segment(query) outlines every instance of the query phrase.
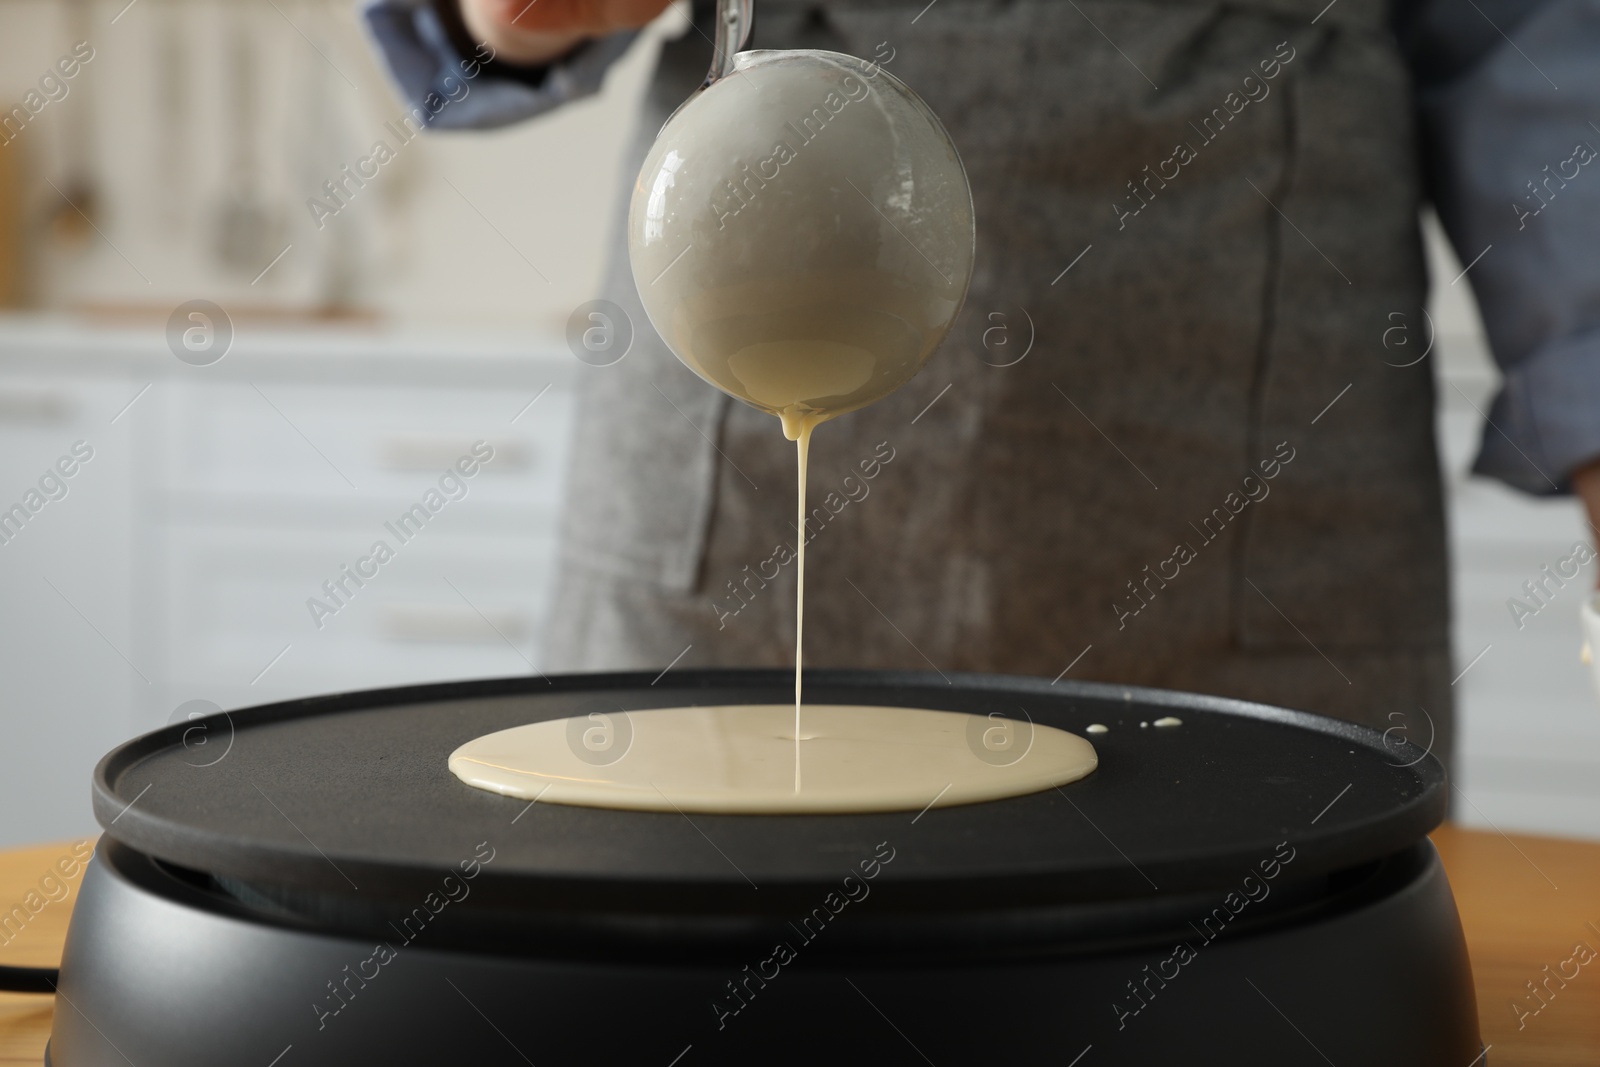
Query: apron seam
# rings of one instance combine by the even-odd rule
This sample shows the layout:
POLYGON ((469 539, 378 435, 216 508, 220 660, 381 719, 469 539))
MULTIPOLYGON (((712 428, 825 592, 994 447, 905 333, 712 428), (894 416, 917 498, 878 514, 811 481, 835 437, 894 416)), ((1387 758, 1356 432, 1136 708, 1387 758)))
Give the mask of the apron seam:
POLYGON ((723 459, 727 435, 731 398, 717 390, 713 398, 709 439, 710 450, 706 457, 709 469, 704 482, 703 495, 695 516, 684 558, 683 592, 690 595, 703 593, 706 569, 710 545, 710 530, 720 503, 722 476, 721 462, 732 462, 723 459))
MULTIPOLYGON (((1285 228, 1278 210, 1269 210, 1265 215, 1267 224, 1266 245, 1267 262, 1263 281, 1261 323, 1249 392, 1243 465, 1246 472, 1252 472, 1264 438, 1263 430, 1266 384, 1271 366, 1280 300, 1284 285, 1283 247, 1285 228)), ((1254 509, 1246 509, 1238 538, 1233 547, 1233 574, 1229 586, 1231 627, 1235 644, 1242 649, 1250 648, 1243 589, 1247 576, 1255 515, 1254 509)), ((1298 159, 1296 110, 1299 81, 1296 73, 1292 73, 1285 86, 1282 125, 1284 148, 1282 171, 1273 186, 1269 207, 1286 201, 1293 186, 1298 159)))

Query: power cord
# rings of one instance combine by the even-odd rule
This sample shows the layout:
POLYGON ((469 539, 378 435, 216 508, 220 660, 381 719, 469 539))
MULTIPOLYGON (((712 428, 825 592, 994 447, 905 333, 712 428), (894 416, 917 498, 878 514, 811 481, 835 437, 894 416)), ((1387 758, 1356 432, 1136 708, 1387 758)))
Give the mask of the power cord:
POLYGON ((46 994, 54 994, 59 981, 59 969, 53 968, 0 966, 0 991, 15 993, 46 994))

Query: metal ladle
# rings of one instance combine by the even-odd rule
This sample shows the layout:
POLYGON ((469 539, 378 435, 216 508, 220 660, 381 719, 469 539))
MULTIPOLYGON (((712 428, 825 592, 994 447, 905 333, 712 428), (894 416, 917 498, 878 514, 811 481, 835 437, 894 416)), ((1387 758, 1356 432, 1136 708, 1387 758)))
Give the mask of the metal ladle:
POLYGON ((675 109, 663 125, 663 130, 680 111, 714 83, 732 73, 735 68, 734 57, 748 42, 753 26, 753 0, 718 0, 717 22, 712 61, 706 77, 700 86, 675 109))
POLYGON ((751 0, 719 0, 716 53, 705 83, 674 111, 647 154, 631 194, 628 235, 630 265, 645 310, 658 334, 682 363, 727 394, 783 419, 785 435, 878 401, 915 376, 947 333, 960 310, 973 271, 974 225, 970 187, 956 148, 928 104, 879 64, 836 52, 807 49, 737 51, 748 35, 751 0))

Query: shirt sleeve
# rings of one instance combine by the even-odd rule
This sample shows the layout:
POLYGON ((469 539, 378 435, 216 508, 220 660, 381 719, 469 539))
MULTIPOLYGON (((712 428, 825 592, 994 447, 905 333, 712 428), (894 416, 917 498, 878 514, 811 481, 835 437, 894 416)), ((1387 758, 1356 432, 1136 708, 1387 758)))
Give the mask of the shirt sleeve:
POLYGON ((400 90, 423 125, 440 129, 491 128, 518 122, 599 91, 608 68, 625 53, 638 34, 631 30, 588 42, 546 67, 524 68, 496 61, 487 47, 473 44, 448 5, 458 0, 444 0, 437 6, 427 0, 371 0, 362 8, 367 28, 400 90))
POLYGON ((1414 72, 1430 192, 1476 295, 1491 346, 1504 380, 1489 412, 1474 470, 1536 495, 1567 492, 1572 471, 1600 458, 1600 157, 1600 0, 1422 0, 1407 6, 1398 27, 1414 72))

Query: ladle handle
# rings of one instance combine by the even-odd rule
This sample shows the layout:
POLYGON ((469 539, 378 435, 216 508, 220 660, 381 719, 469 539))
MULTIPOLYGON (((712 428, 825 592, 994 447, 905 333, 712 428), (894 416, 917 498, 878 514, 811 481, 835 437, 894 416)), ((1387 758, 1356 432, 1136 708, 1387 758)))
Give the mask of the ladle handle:
POLYGON ((733 72, 734 66, 734 56, 743 49, 749 38, 753 20, 753 0, 717 0, 717 23, 712 63, 703 87, 708 86, 733 72))

